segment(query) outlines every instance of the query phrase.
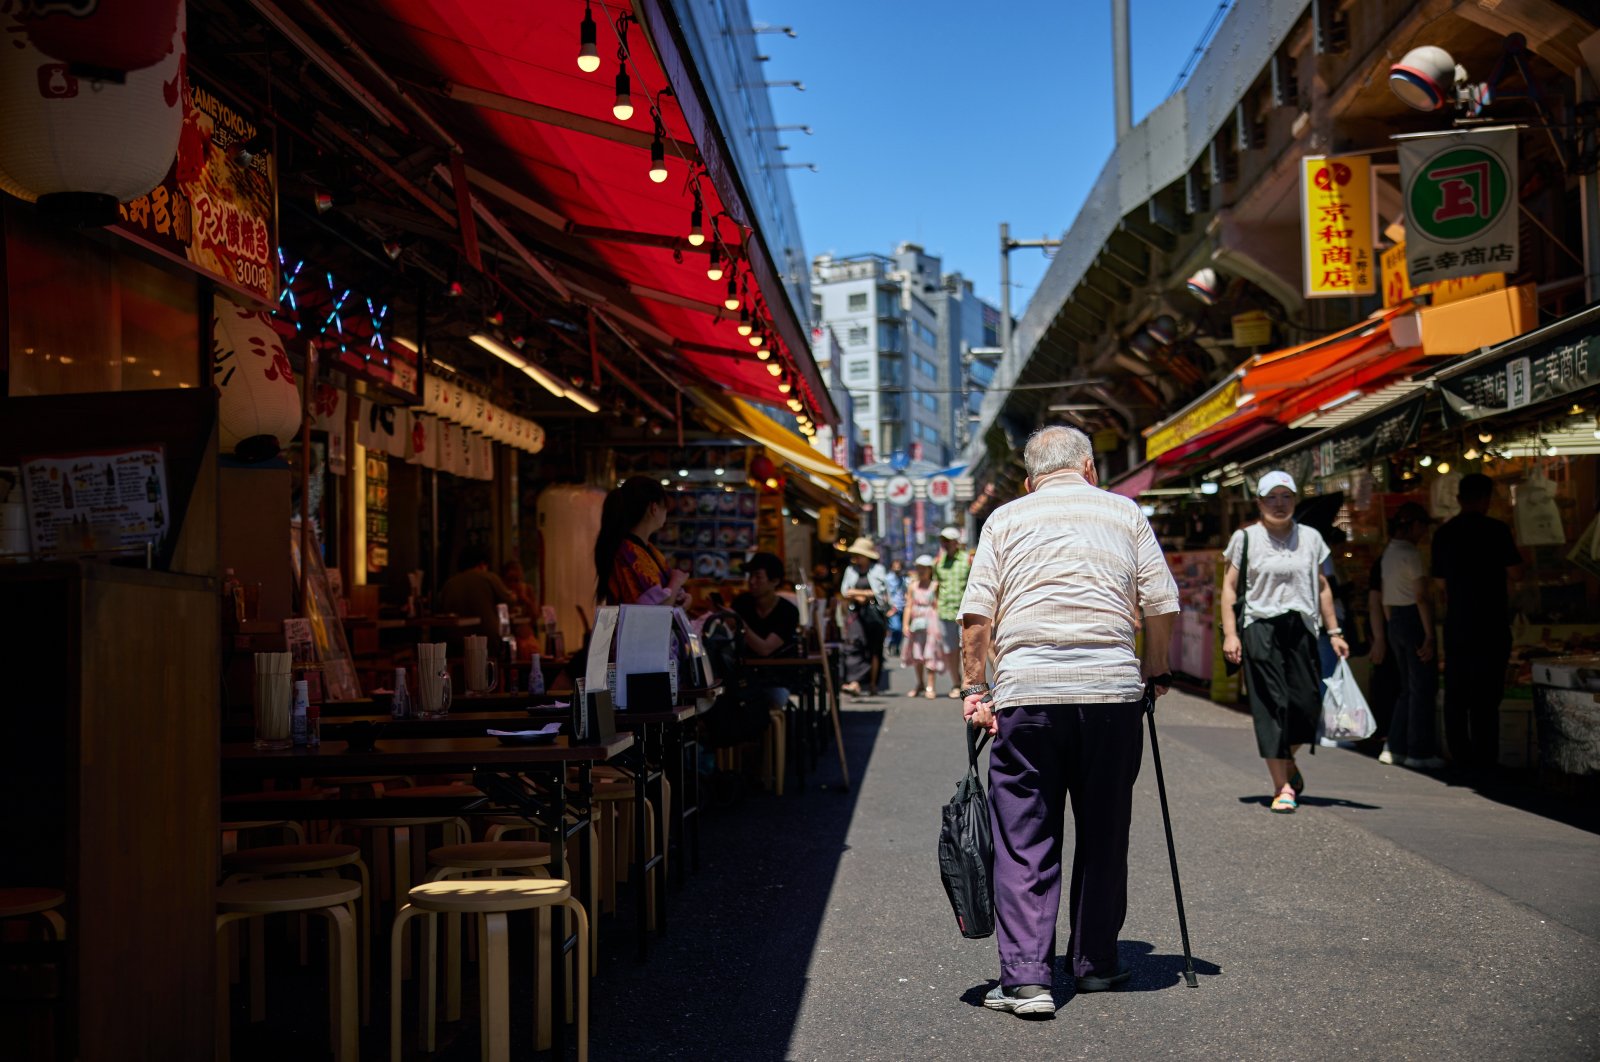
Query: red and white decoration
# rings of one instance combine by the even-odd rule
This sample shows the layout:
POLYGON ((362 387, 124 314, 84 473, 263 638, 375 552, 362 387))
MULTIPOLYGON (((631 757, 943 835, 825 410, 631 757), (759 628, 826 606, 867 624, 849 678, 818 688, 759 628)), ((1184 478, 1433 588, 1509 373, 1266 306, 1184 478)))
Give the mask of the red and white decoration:
POLYGON ((0 27, 7 46, 0 48, 0 190, 75 220, 107 225, 116 220, 116 206, 148 193, 163 181, 175 158, 183 122, 182 100, 185 87, 185 27, 182 7, 177 10, 165 52, 155 64, 128 72, 124 82, 87 79, 30 41, 31 29, 19 23, 15 5, 5 5, 0 27))
POLYGON ((172 53, 178 24, 185 8, 181 0, 76 0, 70 4, 37 2, 15 4, 29 42, 44 55, 67 64, 79 72, 93 71, 108 79, 155 65, 172 53))
POLYGON ((216 299, 213 326, 213 376, 219 389, 219 431, 222 449, 250 462, 271 459, 294 436, 301 424, 301 403, 292 368, 280 338, 267 313, 244 308, 220 297, 216 299))
POLYGON ((343 390, 330 384, 317 384, 312 406, 313 415, 312 428, 326 433, 328 441, 327 458, 329 471, 336 475, 345 475, 347 470, 348 441, 347 418, 349 398, 343 390))
POLYGON ((544 448, 544 431, 534 422, 510 413, 492 402, 445 379, 429 376, 424 384, 422 412, 479 434, 489 441, 498 442, 535 454, 544 448))

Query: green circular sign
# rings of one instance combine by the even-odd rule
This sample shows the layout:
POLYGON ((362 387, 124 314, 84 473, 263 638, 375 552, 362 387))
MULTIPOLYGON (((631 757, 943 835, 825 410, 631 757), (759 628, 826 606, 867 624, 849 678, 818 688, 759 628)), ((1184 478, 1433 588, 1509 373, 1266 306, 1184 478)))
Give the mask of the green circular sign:
POLYGON ((1479 146, 1447 148, 1424 162, 1413 175, 1406 197, 1407 224, 1435 242, 1453 243, 1474 239, 1496 224, 1511 201, 1508 167, 1498 154, 1479 146))

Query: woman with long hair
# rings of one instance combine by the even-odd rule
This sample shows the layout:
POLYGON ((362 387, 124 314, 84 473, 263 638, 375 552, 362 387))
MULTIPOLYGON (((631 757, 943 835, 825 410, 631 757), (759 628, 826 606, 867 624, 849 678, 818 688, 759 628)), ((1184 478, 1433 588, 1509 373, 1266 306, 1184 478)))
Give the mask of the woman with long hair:
POLYGON ((601 525, 595 545, 594 556, 597 579, 596 599, 605 604, 680 605, 686 596, 682 588, 688 577, 686 572, 669 567, 663 555, 648 541, 664 524, 671 507, 671 497, 655 478, 635 475, 607 494, 602 508, 601 525))
POLYGON ((1315 742, 1322 696, 1318 643, 1319 624, 1326 629, 1334 653, 1342 660, 1350 651, 1336 618, 1331 589, 1321 567, 1331 553, 1319 532, 1294 520, 1297 486, 1286 471, 1270 471, 1258 480, 1257 501, 1261 521, 1235 531, 1227 547, 1221 603, 1225 660, 1243 667, 1260 755, 1265 759, 1274 790, 1269 809, 1279 813, 1294 813, 1304 782, 1293 756, 1300 745, 1315 742))

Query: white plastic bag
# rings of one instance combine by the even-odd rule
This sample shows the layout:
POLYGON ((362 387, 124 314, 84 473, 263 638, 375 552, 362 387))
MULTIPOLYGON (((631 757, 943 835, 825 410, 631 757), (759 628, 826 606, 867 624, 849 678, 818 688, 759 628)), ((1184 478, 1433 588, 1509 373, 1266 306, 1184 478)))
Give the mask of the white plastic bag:
POLYGON ((1346 660, 1341 659, 1333 675, 1325 680, 1326 691, 1324 695, 1321 724, 1322 736, 1335 741, 1360 741, 1372 736, 1376 728, 1372 714, 1346 660))

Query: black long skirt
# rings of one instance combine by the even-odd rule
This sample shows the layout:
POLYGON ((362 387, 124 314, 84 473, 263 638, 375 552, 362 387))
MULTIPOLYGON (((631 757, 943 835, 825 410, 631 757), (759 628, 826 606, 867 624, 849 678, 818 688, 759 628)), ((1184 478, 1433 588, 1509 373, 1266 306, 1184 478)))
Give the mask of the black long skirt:
POLYGON ((1316 638, 1297 611, 1251 622, 1242 633, 1243 667, 1260 756, 1271 759, 1289 759, 1291 746, 1314 743, 1321 710, 1322 686, 1316 638))

